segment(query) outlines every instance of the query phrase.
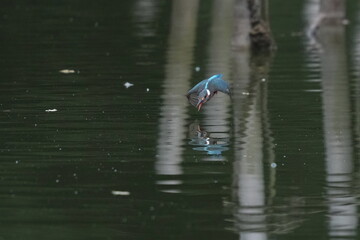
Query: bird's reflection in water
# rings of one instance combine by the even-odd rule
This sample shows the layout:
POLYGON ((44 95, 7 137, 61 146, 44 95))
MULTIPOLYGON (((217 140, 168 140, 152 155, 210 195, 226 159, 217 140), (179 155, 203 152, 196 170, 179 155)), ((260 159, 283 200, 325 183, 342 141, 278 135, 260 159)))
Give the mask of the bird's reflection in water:
POLYGON ((190 145, 194 146, 192 150, 198 151, 205 152, 209 155, 213 155, 215 159, 212 160, 219 160, 217 159, 222 157, 221 156, 222 152, 229 150, 228 146, 229 144, 229 139, 227 138, 216 138, 211 136, 211 133, 207 132, 206 130, 202 129, 198 121, 195 121, 189 125, 189 138, 190 140, 189 145, 190 145))

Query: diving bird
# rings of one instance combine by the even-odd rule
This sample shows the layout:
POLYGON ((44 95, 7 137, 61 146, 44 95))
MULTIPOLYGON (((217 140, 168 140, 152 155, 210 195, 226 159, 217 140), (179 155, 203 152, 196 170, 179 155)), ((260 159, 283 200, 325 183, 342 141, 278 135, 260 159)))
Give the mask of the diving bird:
POLYGON ((207 79, 203 80, 196 85, 191 89, 188 91, 187 95, 186 95, 188 99, 190 104, 197 108, 199 112, 203 104, 210 100, 218 91, 222 92, 231 96, 230 87, 228 83, 224 80, 222 78, 223 74, 216 74, 218 75, 214 75, 207 79))

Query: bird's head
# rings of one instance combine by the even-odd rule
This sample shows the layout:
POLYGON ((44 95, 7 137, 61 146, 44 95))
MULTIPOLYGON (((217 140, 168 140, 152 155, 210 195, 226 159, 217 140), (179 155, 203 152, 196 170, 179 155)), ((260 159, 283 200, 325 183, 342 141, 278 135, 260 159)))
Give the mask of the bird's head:
POLYGON ((199 112, 203 104, 207 102, 210 98, 211 97, 211 93, 210 90, 206 89, 205 89, 201 91, 198 96, 198 102, 196 106, 198 109, 199 112))

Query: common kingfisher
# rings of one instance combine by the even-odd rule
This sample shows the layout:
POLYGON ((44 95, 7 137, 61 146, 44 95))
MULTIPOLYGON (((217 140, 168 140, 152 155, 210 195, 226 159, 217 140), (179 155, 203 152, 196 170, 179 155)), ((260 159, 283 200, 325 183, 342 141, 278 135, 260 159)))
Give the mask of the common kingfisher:
POLYGON ((218 75, 214 75, 207 79, 203 80, 196 85, 191 89, 188 91, 187 95, 186 95, 188 99, 190 104, 197 108, 199 112, 203 104, 210 100, 218 91, 222 92, 231 96, 230 87, 228 83, 224 80, 222 78, 223 74, 216 74, 218 75))

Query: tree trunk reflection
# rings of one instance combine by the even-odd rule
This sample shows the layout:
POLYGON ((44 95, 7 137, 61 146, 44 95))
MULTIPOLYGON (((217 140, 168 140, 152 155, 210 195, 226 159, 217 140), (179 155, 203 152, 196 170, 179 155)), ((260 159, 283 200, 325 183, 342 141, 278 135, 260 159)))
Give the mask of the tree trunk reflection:
POLYGON ((349 80, 347 76, 347 67, 345 35, 345 31, 344 26, 341 22, 344 15, 344 7, 345 1, 321 1, 320 10, 325 16, 322 20, 318 28, 317 34, 321 49, 320 55, 322 71, 323 107, 324 130, 327 172, 327 193, 329 212, 328 232, 330 237, 346 237, 355 236, 357 229, 357 208, 354 194, 351 190, 351 185, 353 181, 353 173, 354 169, 353 154, 351 116, 349 80))
MULTIPOLYGON (((193 60, 193 56, 198 4, 199 0, 174 0, 172 9, 171 28, 168 44, 166 71, 164 86, 164 92, 162 96, 163 102, 161 110, 161 116, 159 124, 159 135, 157 147, 157 160, 155 164, 155 170, 158 175, 174 175, 179 176, 183 173, 180 165, 182 161, 183 143, 186 137, 185 124, 187 105, 187 101, 183 94, 190 88, 191 66, 193 60)), ((156 183, 163 186, 164 191, 179 191, 175 186, 181 184, 181 180, 177 178, 171 178, 171 180, 167 179, 160 180, 156 183)))

